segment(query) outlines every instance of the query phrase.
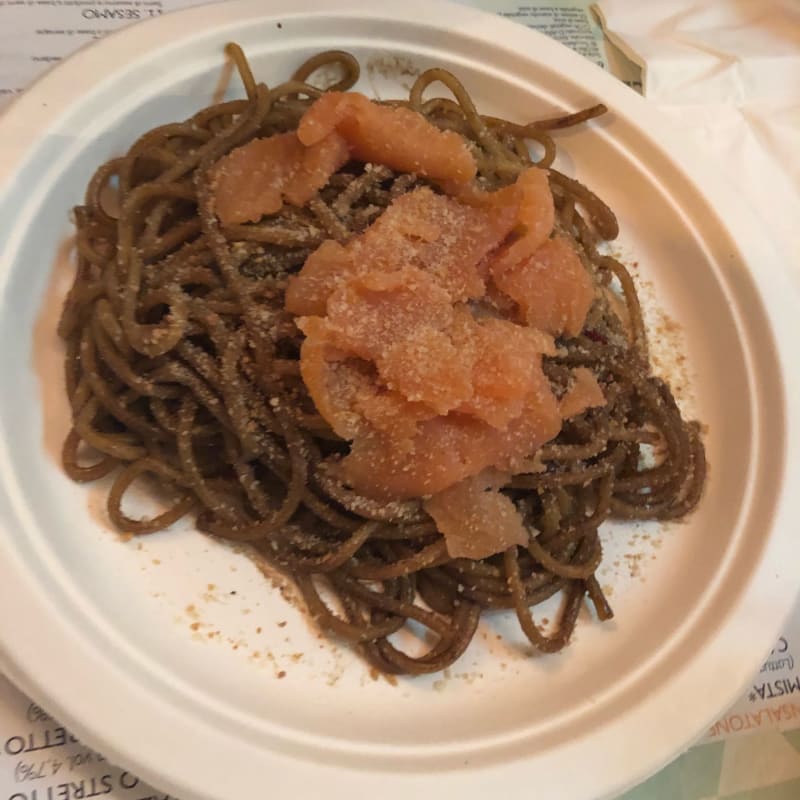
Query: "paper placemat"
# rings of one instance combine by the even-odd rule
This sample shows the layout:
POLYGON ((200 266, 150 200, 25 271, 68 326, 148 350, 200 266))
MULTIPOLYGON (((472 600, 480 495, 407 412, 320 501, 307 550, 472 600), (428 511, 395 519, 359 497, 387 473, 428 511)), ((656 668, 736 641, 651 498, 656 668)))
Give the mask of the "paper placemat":
MULTIPOLYGON (((800 161, 794 151, 800 126, 800 87, 791 86, 779 97, 745 62, 739 73, 756 77, 745 83, 750 92, 737 106, 718 79, 710 83, 709 48, 691 47, 682 31, 695 13, 694 42, 704 42, 703 33, 727 25, 729 47, 735 49, 747 37, 730 35, 738 20, 715 19, 709 8, 725 17, 725 6, 751 7, 754 3, 701 3, 698 11, 680 0, 645 5, 631 0, 599 3, 599 8, 584 0, 519 3, 502 0, 465 0, 466 4, 490 10, 550 35, 658 102, 670 115, 689 120, 687 134, 697 136, 703 146, 737 155, 755 159, 756 167, 739 176, 742 187, 755 204, 766 196, 783 209, 783 215, 770 214, 778 246, 790 255, 800 251, 800 244, 792 234, 800 217, 797 187, 800 182, 800 161), (745 112, 767 101, 783 111, 768 123, 745 112), (713 111, 720 103, 729 109, 723 117, 713 111), (783 166, 781 179, 774 183, 777 161, 783 166), (681 100, 688 97, 693 107, 691 117, 681 100), (676 52, 676 36, 685 50, 676 52)), ((796 800, 800 795, 800 616, 798 612, 743 698, 708 731, 704 741, 647 782, 624 795, 624 800, 796 800)), ((0 800, 76 800, 103 796, 112 800, 176 800, 145 785, 134 775, 112 765, 76 740, 67 730, 0 676, 0 800)), ((86 43, 128 24, 197 3, 191 0, 0 0, 0 110, 45 70, 86 43)), ((754 20, 746 15, 737 22, 742 29, 754 20)), ((760 52, 745 48, 755 63, 760 52)), ((786 3, 757 3, 762 8, 786 3)), ((793 63, 800 65, 800 48, 793 63)))

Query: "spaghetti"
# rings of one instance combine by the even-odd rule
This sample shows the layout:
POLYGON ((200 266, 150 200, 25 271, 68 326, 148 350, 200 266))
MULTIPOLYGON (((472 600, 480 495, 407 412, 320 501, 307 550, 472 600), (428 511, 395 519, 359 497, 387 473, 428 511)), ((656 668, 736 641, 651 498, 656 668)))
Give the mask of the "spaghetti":
POLYGON ((539 651, 554 652, 567 645, 585 597, 603 621, 613 614, 595 575, 603 554, 598 529, 606 519, 674 519, 690 513, 700 498, 706 474, 698 424, 684 421, 667 384, 651 373, 642 316, 633 281, 623 265, 600 250, 619 230, 613 213, 592 191, 552 167, 556 146, 551 133, 603 114, 603 107, 525 125, 481 115, 456 77, 438 68, 419 75, 406 101, 391 101, 421 114, 440 130, 458 132, 476 158, 479 185, 487 192, 509 185, 532 164, 547 170, 556 211, 556 232, 574 245, 597 290, 579 335, 559 338, 557 351, 543 359, 543 369, 556 395, 563 396, 576 367, 590 370, 607 401, 566 420, 556 438, 539 448, 530 468, 507 477, 500 491, 511 500, 529 532, 528 542, 482 559, 454 558, 419 498, 373 499, 345 484, 332 467, 350 448, 317 411, 300 374, 301 331, 285 307, 286 281, 326 239, 345 242, 363 233, 399 198, 432 182, 414 174, 348 160, 305 206, 289 205, 256 222, 223 223, 214 212, 211 174, 222 157, 252 140, 293 131, 322 90, 307 82, 320 68, 337 68, 342 76, 331 90, 346 91, 358 81, 359 63, 347 52, 323 52, 303 64, 289 81, 271 89, 256 81, 240 49, 229 45, 248 97, 207 107, 185 122, 165 125, 143 134, 124 155, 101 166, 89 183, 83 205, 76 208, 78 266, 58 328, 66 344, 66 384, 74 424, 62 448, 65 471, 78 482, 114 475, 107 506, 113 524, 136 535, 162 530, 192 514, 200 531, 242 544, 292 578, 319 627, 356 647, 373 666, 388 673, 423 674, 444 669, 464 652, 484 610, 513 609, 525 634, 539 651), (125 494, 142 477, 173 496, 167 509, 150 519, 132 519, 123 509, 125 494), (404 653, 391 638, 412 621, 432 632, 435 643, 421 656, 404 653), (556 632, 545 636, 536 625, 531 608, 560 592, 565 596, 556 632), (430 84, 443 83, 453 98, 424 99, 430 84), (115 189, 119 208, 111 208, 106 196, 115 189), (84 448, 100 456, 86 464, 84 448), (531 141, 543 155, 532 159, 531 141))

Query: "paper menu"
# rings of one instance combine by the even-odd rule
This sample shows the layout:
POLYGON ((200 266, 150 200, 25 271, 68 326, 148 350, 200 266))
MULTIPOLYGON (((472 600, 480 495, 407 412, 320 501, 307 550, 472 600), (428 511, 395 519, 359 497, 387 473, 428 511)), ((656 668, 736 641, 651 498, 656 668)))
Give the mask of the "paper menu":
POLYGON ((168 795, 155 791, 130 772, 113 766, 101 755, 86 747, 41 708, 23 695, 0 675, 0 789, 0 799, 5 800, 85 800, 102 797, 118 800, 176 800, 168 795))
POLYGON ((552 2, 518 2, 514 0, 466 0, 466 4, 495 12, 506 18, 535 29, 559 41, 614 75, 635 90, 642 91, 641 67, 605 36, 593 3, 588 0, 556 0, 552 2))
MULTIPOLYGON (((0 800, 85 800, 102 797, 112 800, 177 800, 169 795, 157 791, 126 770, 114 766, 99 754, 82 745, 62 726, 0 676, 0 800)), ((736 740, 747 746, 754 734, 760 733, 765 740, 781 742, 778 732, 800 729, 800 614, 796 614, 785 635, 781 637, 742 700, 710 728, 702 746, 695 748, 693 757, 680 759, 667 770, 680 775, 670 781, 684 787, 679 795, 664 792, 664 774, 658 775, 618 800, 651 800, 656 797, 669 797, 673 800, 699 800, 708 793, 693 794, 685 787, 698 786, 698 773, 705 774, 711 761, 721 760, 724 766, 726 749, 737 751, 736 740), (710 745, 724 742, 723 751, 710 745)), ((777 774, 773 771, 758 776, 758 785, 773 784, 777 774)), ((714 794, 726 780, 726 773, 721 770, 713 787, 714 794)), ((789 793, 773 796, 791 798, 798 795, 789 793)), ((784 764, 784 771, 792 769, 792 764, 784 764)), ((790 793, 794 786, 787 784, 790 793)))
POLYGON ((800 213, 800 5, 794 0, 662 0, 657 4, 634 3, 629 0, 604 0, 595 4, 606 34, 637 62, 645 65, 642 74, 645 95, 709 156, 725 169, 726 178, 759 218, 775 248, 785 256, 787 271, 800 283, 800 237, 796 231, 800 213))
POLYGON ((0 108, 21 92, 45 70, 82 46, 123 26, 187 6, 201 4, 196 0, 91 0, 0 0, 0 108))
MULTIPOLYGON (((123 26, 185 7, 202 4, 202 0, 0 0, 0 110, 45 70, 82 46, 123 26)), ((641 88, 640 69, 607 41, 587 0, 557 0, 522 3, 511 0, 464 0, 464 4, 493 11, 550 35, 611 72, 635 88, 641 88)))
POLYGON ((764 729, 772 729, 782 731, 800 729, 800 613, 796 610, 784 633, 780 638, 741 699, 709 729, 704 741, 712 741, 755 732, 764 729))

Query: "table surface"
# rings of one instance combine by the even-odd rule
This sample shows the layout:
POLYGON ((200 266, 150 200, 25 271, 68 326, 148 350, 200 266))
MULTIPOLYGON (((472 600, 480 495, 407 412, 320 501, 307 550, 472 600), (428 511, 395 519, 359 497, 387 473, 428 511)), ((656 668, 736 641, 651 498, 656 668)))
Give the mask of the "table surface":
MULTIPOLYGON (((800 659, 800 616, 798 612, 744 697, 710 729, 705 739, 654 777, 625 794, 620 800, 798 800, 800 796, 800 665, 795 665, 795 651, 800 659)), ((0 800, 39 800, 43 797, 105 796, 133 800, 168 800, 168 796, 142 784, 134 775, 114 766, 70 737, 60 725, 0 676, 0 800), (35 751, 20 745, 25 742, 43 745, 35 751)), ((88 38, 97 38, 123 24, 193 4, 198 0, 150 0, 146 2, 105 0, 83 5, 83 32, 72 29, 75 11, 58 1, 0 0, 0 110, 47 66, 72 52, 88 38)), ((552 0, 548 2, 511 2, 507 0, 469 0, 469 4, 498 12, 541 30, 595 61, 637 90, 643 90, 642 72, 628 44, 635 40, 639 55, 655 53, 644 88, 646 95, 658 54, 657 34, 674 15, 685 14, 692 4, 674 0, 647 5, 650 12, 645 33, 613 30, 618 18, 635 27, 630 10, 642 15, 642 4, 633 0, 599 3, 614 41, 628 54, 610 44, 586 0, 552 0)), ((754 3, 723 0, 698 4, 704 14, 730 15, 735 7, 754 8, 754 3)), ((742 50, 752 17, 745 13, 727 27, 741 34, 742 50)), ((789 118, 788 136, 800 142, 800 113, 789 118)), ((790 3, 758 3, 758 7, 774 13, 790 7, 790 3)), ((794 173, 795 188, 800 185, 800 163, 794 173)), ((794 98, 800 106, 800 86, 794 86, 794 98)))

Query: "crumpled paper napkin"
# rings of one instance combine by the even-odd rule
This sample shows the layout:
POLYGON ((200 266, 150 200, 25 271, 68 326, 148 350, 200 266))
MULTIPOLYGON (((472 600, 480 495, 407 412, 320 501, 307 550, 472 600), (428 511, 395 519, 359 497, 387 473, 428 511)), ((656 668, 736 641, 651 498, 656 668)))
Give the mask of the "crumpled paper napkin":
POLYGON ((643 66, 643 92, 717 164, 763 224, 764 229, 788 267, 800 282, 800 4, 795 0, 662 0, 644 3, 637 0, 603 0, 595 5, 607 35, 627 56, 643 66))

